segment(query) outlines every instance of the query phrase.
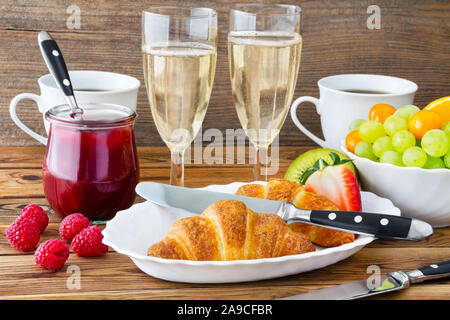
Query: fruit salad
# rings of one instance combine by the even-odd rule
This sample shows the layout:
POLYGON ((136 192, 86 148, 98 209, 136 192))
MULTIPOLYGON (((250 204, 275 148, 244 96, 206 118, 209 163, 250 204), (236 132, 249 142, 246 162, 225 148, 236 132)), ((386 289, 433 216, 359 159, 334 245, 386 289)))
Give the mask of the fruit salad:
POLYGON ((287 171, 285 177, 286 180, 298 182, 304 186, 305 190, 314 193, 324 196, 338 206, 340 210, 349 211, 362 211, 361 198, 359 189, 359 185, 355 169, 350 159, 343 154, 335 150, 323 148, 324 149, 314 149, 304 153, 292 162, 287 171))
POLYGON ((358 156, 379 162, 408 167, 418 167, 426 169, 450 168, 450 96, 433 101, 422 110, 416 106, 412 105, 403 106, 398 109, 386 104, 376 104, 370 110, 368 120, 359 119, 352 122, 350 126, 350 131, 347 136, 345 142, 347 150, 358 156))

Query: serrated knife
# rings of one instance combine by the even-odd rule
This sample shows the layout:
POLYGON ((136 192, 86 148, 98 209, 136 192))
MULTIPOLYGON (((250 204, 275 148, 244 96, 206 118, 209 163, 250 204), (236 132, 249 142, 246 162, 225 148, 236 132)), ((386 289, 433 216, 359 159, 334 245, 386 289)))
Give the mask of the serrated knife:
POLYGON ((373 213, 345 211, 313 210, 304 210, 298 208, 290 202, 270 200, 204 190, 181 187, 151 182, 140 182, 136 188, 137 194, 146 199, 161 206, 179 208, 192 212, 200 214, 210 205, 220 200, 236 200, 244 202, 248 208, 256 212, 277 214, 288 224, 296 222, 307 223, 353 233, 375 236, 375 237, 418 241, 430 237, 433 233, 432 227, 427 223, 418 219, 373 213))
POLYGON ((414 270, 406 272, 400 271, 391 272, 386 275, 382 275, 378 286, 374 285, 372 281, 364 280, 357 281, 310 292, 308 293, 291 296, 279 299, 280 300, 350 300, 362 298, 384 293, 406 289, 412 284, 419 283, 428 280, 442 278, 450 276, 450 260, 439 263, 433 264, 414 270))

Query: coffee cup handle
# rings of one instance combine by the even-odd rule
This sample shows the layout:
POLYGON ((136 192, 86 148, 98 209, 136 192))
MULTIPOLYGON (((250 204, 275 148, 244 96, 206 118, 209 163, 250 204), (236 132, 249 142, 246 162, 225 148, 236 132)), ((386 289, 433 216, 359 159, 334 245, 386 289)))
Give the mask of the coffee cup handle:
POLYGON ((47 144, 47 138, 38 134, 32 130, 21 121, 18 117, 16 113, 16 107, 19 102, 24 99, 30 99, 34 101, 38 104, 39 104, 41 98, 38 95, 30 93, 21 93, 13 98, 11 101, 9 109, 10 113, 10 115, 14 123, 25 132, 35 139, 41 143, 45 145, 47 144))
POLYGON ((305 102, 309 102, 314 104, 316 108, 317 113, 320 115, 319 104, 320 103, 319 99, 313 97, 307 96, 302 96, 304 97, 297 98, 293 103, 290 111, 291 117, 295 125, 307 136, 312 140, 322 147, 325 148, 326 146, 326 142, 315 135, 305 128, 298 119, 296 114, 297 110, 301 103, 305 102))

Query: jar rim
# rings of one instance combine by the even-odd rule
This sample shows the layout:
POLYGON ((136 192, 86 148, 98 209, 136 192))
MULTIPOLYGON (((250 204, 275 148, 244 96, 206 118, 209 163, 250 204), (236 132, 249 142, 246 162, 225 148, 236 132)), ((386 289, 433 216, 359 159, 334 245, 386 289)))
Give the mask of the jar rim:
POLYGON ((99 118, 89 119, 84 118, 78 119, 70 116, 71 112, 71 108, 68 104, 64 104, 52 107, 46 112, 44 116, 50 123, 69 127, 90 129, 103 128, 101 129, 110 128, 114 128, 133 124, 137 116, 136 112, 127 106, 109 103, 96 103, 83 103, 81 106, 86 117, 88 111, 91 112, 106 110, 118 114, 123 112, 123 116, 119 116, 113 119, 103 119, 99 118))

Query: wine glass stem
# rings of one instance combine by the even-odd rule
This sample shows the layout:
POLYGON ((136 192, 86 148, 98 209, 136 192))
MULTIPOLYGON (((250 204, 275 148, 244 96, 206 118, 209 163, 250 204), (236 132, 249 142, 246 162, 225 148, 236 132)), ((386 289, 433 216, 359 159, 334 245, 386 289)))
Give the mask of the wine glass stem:
POLYGON ((268 179, 267 171, 268 161, 268 148, 266 147, 255 147, 255 163, 253 169, 253 180, 256 181, 267 181, 268 179))
POLYGON ((177 151, 173 152, 172 150, 171 154, 171 158, 170 179, 170 183, 171 185, 180 186, 184 186, 184 151, 179 152, 177 151))

